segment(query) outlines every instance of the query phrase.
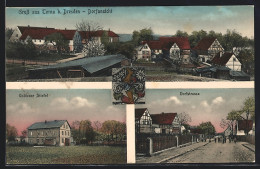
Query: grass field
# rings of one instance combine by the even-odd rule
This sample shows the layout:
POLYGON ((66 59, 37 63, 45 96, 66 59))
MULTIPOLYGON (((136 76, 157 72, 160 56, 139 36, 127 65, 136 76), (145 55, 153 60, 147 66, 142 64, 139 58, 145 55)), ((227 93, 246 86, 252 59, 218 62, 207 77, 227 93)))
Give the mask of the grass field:
POLYGON ((26 147, 6 146, 6 163, 9 164, 126 164, 126 147, 98 146, 81 146, 47 147, 26 147))

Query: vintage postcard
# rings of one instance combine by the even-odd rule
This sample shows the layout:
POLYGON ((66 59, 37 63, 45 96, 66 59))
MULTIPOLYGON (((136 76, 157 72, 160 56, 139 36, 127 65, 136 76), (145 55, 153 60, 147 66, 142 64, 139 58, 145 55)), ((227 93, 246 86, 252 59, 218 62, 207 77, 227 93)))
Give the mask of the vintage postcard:
POLYGON ((136 163, 250 163, 255 162, 255 109, 254 88, 220 89, 210 89, 168 89, 162 90, 150 89, 146 91, 147 97, 146 105, 135 105, 135 111, 136 157, 136 163))
POLYGON ((147 81, 254 81, 254 5, 235 5, 233 6, 151 6, 129 7, 29 7, 6 8, 6 78, 7 82, 20 81, 95 81, 112 81, 112 68, 133 67, 145 67, 147 81))
POLYGON ((125 106, 119 105, 115 106, 111 104, 111 99, 110 90, 104 89, 67 89, 31 90, 11 89, 6 91, 6 165, 18 165, 27 164, 27 165, 38 164, 126 164, 126 111, 125 106))

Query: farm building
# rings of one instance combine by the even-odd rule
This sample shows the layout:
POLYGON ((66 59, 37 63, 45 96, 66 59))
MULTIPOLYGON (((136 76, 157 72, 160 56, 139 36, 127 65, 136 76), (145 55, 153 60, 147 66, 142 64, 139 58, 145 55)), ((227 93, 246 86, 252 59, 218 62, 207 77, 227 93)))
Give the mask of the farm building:
POLYGON ((181 128, 177 114, 178 113, 166 113, 162 112, 161 114, 151 114, 152 122, 153 123, 152 125, 154 129, 154 132, 160 134, 180 134, 181 128))
POLYGON ((112 74, 112 68, 117 68, 123 66, 128 66, 129 64, 129 60, 124 56, 119 54, 117 55, 111 55, 92 57, 78 59, 61 63, 56 64, 54 65, 44 66, 39 68, 27 70, 29 71, 29 78, 34 79, 42 79, 61 78, 65 78, 86 77, 111 76, 112 74))
POLYGON ((72 141, 71 132, 71 128, 67 120, 53 120, 55 121, 50 121, 38 122, 33 124, 29 127, 28 128, 28 143, 30 144, 43 145, 50 145, 69 146, 72 141))
POLYGON ((226 80, 230 79, 230 68, 223 66, 213 65, 215 66, 211 66, 200 68, 195 69, 195 72, 201 76, 206 77, 221 79, 226 79, 226 80))
POLYGON ((135 109, 135 125, 136 133, 152 133, 152 121, 151 116, 147 108, 142 108, 138 109, 135 109))

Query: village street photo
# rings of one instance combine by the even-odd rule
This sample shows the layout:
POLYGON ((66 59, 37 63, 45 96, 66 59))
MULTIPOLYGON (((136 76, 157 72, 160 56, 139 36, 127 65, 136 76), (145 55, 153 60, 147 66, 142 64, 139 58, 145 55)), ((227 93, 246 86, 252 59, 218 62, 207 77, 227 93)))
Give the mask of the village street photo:
POLYGON ((82 82, 103 81, 112 81, 112 68, 133 67, 144 67, 146 74, 146 81, 248 81, 254 81, 254 5, 238 5, 236 6, 152 6, 128 7, 36 7, 30 8, 24 7, 6 8, 6 27, 5 32, 6 54, 6 81, 10 82, 19 81, 41 81, 45 82, 52 81, 77 81, 82 82))
POLYGON ((234 89, 231 88, 227 89, 176 89, 156 90, 154 89, 146 90, 146 105, 136 105, 135 109, 136 159, 136 163, 251 163, 255 162, 255 109, 254 88, 248 88, 234 89))
POLYGON ((6 165, 25 165, 40 164, 126 164, 127 160, 126 153, 126 113, 125 106, 120 105, 114 106, 111 102, 111 97, 110 90, 102 89, 60 89, 36 90, 8 89, 6 92, 6 165))

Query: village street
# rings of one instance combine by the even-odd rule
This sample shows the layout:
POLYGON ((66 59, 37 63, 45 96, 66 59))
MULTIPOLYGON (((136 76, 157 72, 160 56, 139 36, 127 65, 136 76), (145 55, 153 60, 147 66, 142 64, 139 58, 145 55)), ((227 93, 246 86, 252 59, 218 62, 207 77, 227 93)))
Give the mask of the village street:
POLYGON ((208 143, 202 142, 193 144, 185 147, 168 150, 164 152, 154 156, 150 157, 145 157, 141 159, 137 159, 137 163, 147 163, 145 162, 152 163, 239 163, 244 162, 246 163, 255 161, 254 145, 245 142, 229 143, 228 140, 225 144, 212 141, 212 142, 208 143))
POLYGON ((218 143, 212 142, 208 144, 188 153, 168 161, 168 163, 226 163, 247 162, 253 162, 255 159, 255 153, 242 145, 247 145, 248 143, 243 142, 239 142, 235 144, 234 142, 230 143, 218 143))

